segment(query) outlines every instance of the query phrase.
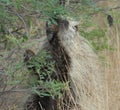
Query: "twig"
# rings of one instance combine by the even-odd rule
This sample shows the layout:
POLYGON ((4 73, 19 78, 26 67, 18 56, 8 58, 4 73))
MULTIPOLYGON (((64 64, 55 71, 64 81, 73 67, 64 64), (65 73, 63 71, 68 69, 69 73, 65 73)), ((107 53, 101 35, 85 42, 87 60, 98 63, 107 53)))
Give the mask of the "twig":
POLYGON ((117 7, 111 8, 107 11, 110 11, 114 9, 119 9, 120 7, 120 6, 115 6, 117 7))
POLYGON ((8 59, 15 53, 16 49, 16 48, 12 49, 11 51, 5 59, 6 61, 8 59))
POLYGON ((39 86, 40 87, 34 87, 26 89, 13 89, 17 86, 12 87, 10 90, 8 90, 4 91, 6 90, 2 91, 0 91, 0 96, 1 96, 6 93, 10 93, 13 92, 11 93, 16 92, 23 92, 32 93, 33 90, 43 90, 47 92, 49 91, 49 88, 47 89, 44 88, 39 86))
POLYGON ((16 90, 9 90, 0 92, 0 93, 4 93, 15 92, 30 92, 32 90, 30 89, 18 89, 16 90))
POLYGON ((3 91, 0 91, 0 94, 3 93, 16 92, 31 92, 35 89, 39 89, 38 90, 42 89, 42 87, 34 87, 26 89, 13 89, 17 86, 12 87, 10 90, 3 91))
POLYGON ((13 33, 18 32, 18 31, 23 29, 23 27, 19 27, 21 28, 17 28, 17 29, 10 32, 11 33, 13 33))
POLYGON ((26 31, 27 32, 27 36, 28 34, 27 25, 26 24, 22 16, 22 15, 19 14, 19 13, 11 11, 8 10, 7 12, 11 14, 13 14, 17 16, 23 23, 26 31))
POLYGON ((26 10, 31 12, 32 11, 34 10, 29 9, 22 5, 21 6, 22 8, 26 10))

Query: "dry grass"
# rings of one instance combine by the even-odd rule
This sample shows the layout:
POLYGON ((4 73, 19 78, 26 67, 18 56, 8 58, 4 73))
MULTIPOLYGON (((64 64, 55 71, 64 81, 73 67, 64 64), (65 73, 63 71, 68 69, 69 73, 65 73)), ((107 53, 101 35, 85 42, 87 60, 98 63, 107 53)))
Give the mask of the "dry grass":
POLYGON ((109 31, 108 32, 107 34, 109 38, 108 42, 111 43, 112 43, 112 44, 115 49, 116 50, 111 51, 107 51, 105 52, 105 56, 108 58, 106 67, 105 68, 106 73, 107 77, 108 91, 108 101, 109 109, 107 110, 120 110, 120 33, 119 31, 120 29, 118 25, 116 25, 112 28, 107 30, 109 31))
MULTIPOLYGON (((107 80, 105 87, 106 85, 107 101, 107 106, 106 110, 120 110, 120 19, 119 21, 120 15, 120 9, 115 9, 117 10, 107 11, 113 16, 114 22, 114 26, 110 27, 106 23, 106 19, 104 15, 103 14, 95 17, 94 20, 96 21, 97 25, 103 28, 103 27, 107 29, 106 34, 108 41, 108 47, 109 49, 104 51, 102 54, 106 59, 104 68, 105 68, 106 81, 107 80), (113 48, 113 50, 110 50, 110 46, 114 47, 113 48), (99 21, 100 19, 100 23, 99 21)), ((107 9, 115 7, 119 5, 120 5, 120 1, 115 1, 105 0, 107 1, 102 1, 100 5, 98 6, 101 6, 107 9)))

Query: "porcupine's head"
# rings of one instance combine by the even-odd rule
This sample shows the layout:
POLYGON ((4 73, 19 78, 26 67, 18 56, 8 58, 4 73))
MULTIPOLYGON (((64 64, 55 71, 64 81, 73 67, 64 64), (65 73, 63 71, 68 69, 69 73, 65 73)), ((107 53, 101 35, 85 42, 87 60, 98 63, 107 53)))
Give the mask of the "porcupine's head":
POLYGON ((60 19, 55 19, 55 23, 50 24, 49 25, 47 21, 46 26, 46 31, 47 37, 50 43, 50 44, 55 45, 55 41, 57 40, 57 41, 62 43, 67 40, 69 40, 76 36, 75 33, 76 35, 76 31, 78 31, 78 22, 71 21, 65 20, 58 18, 60 19))

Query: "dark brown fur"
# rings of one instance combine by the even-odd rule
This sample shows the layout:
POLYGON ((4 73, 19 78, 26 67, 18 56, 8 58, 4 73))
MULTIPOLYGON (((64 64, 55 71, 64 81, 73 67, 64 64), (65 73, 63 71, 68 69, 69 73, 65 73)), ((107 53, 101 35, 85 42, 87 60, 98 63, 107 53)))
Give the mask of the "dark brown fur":
POLYGON ((60 28, 65 26, 65 28, 68 28, 69 23, 68 22, 64 20, 59 19, 55 22, 57 22, 57 24, 53 24, 49 26, 48 25, 47 23, 46 26, 47 29, 46 30, 47 35, 50 45, 51 53, 53 58, 55 62, 55 67, 57 72, 56 73, 56 77, 57 75, 60 81, 64 81, 68 80, 68 78, 67 74, 69 70, 70 66, 70 58, 65 49, 62 45, 62 44, 59 38, 60 36, 57 35, 59 31, 60 28), (51 30, 51 27, 55 27, 53 28, 51 30))
MULTIPOLYGON (((53 59, 51 60, 55 61, 55 71, 57 71, 53 73, 51 77, 53 79, 54 79, 58 80, 62 82, 66 82, 70 80, 69 77, 68 73, 71 63, 70 58, 62 44, 59 38, 58 33, 61 28, 65 28, 67 29, 69 24, 68 21, 59 19, 57 19, 56 22, 58 24, 54 24, 48 25, 46 22, 46 32, 49 43, 49 47, 46 49, 49 50, 51 54, 53 59)), ((31 98, 31 100, 30 98, 26 104, 26 110, 43 110, 41 109, 46 110, 59 110, 58 101, 59 101, 57 97, 55 99, 51 99, 53 98, 49 96, 41 97, 37 96, 39 95, 33 94, 31 98)), ((63 94, 63 98, 59 104, 60 104, 64 107, 62 108, 67 108, 67 103, 71 104, 72 103, 68 101, 69 99, 67 95, 68 95, 66 91, 61 91, 63 94)))

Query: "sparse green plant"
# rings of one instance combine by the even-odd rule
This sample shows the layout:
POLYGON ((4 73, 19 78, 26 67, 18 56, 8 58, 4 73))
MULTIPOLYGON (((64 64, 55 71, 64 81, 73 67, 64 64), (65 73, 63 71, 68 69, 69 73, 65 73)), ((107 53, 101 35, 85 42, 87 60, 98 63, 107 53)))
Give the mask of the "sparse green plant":
POLYGON ((6 85, 11 85, 16 86, 16 85, 24 83, 24 82, 26 79, 25 80, 26 77, 24 76, 27 76, 27 71, 24 67, 24 63, 19 61, 14 63, 13 63, 10 65, 5 65, 7 66, 6 73, 8 77, 8 79, 6 83, 8 84, 6 85))
MULTIPOLYGON (((23 1, 25 0, 15 0, 17 1, 11 0, 1 0, 0 3, 0 12, 1 10, 0 17, 0 42, 7 44, 4 46, 7 48, 8 43, 12 43, 11 44, 14 42, 9 42, 10 39, 12 39, 14 36, 14 40, 15 39, 21 40, 18 38, 23 38, 23 42, 31 36, 31 35, 32 34, 28 31, 31 24, 29 24, 29 22, 33 22, 33 19, 36 17, 41 20, 44 20, 49 22, 50 23, 55 23, 54 19, 67 14, 67 10, 63 6, 59 5, 59 0, 42 0, 38 1, 30 0, 23 1), (12 37, 12 38, 9 39, 6 37, 4 36, 7 36, 12 37), (32 17, 28 17, 32 15, 35 15, 32 17), (39 14, 39 17, 37 17, 38 16, 39 14)), ((36 36, 34 35, 32 35, 32 36, 36 36)), ((16 46, 18 44, 17 42, 16 46)))
POLYGON ((32 76, 36 74, 38 76, 34 79, 34 81, 32 77, 29 81, 31 82, 32 79, 32 83, 28 83, 33 85, 30 85, 35 87, 35 89, 33 89, 33 93, 34 92, 41 96, 41 97, 48 96, 52 96, 50 97, 55 98, 56 96, 60 97, 61 95, 61 91, 65 89, 66 85, 66 83, 61 82, 57 80, 51 78, 51 75, 55 72, 54 67, 54 61, 53 63, 52 58, 49 54, 49 53, 42 51, 39 53, 28 62, 27 67, 28 68, 30 68, 28 69, 32 71, 30 72, 32 75, 32 76), (36 88, 38 87, 38 84, 40 88, 36 88))
POLYGON ((61 91, 66 89, 67 85, 67 83, 60 82, 56 80, 47 81, 45 82, 41 80, 39 81, 38 82, 41 88, 39 89, 41 90, 37 89, 32 90, 40 96, 40 97, 49 96, 50 96, 54 99, 56 97, 61 98, 62 94, 61 91), (45 86, 42 86, 43 85, 45 86))

